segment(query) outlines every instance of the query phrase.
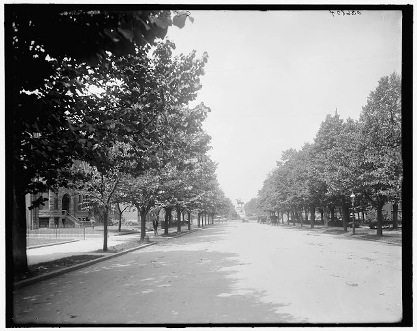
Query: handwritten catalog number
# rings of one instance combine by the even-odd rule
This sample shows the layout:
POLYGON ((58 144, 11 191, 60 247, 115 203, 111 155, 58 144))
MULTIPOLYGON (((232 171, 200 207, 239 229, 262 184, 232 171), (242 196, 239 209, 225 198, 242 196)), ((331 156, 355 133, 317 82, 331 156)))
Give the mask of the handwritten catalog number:
POLYGON ((338 16, 346 16, 361 15, 361 12, 357 10, 329 10, 333 17, 338 16))

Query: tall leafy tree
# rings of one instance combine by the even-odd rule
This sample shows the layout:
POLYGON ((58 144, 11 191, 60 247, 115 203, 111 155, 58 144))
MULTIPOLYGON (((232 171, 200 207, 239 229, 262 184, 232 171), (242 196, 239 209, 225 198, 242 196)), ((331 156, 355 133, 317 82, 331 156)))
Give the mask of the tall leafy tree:
POLYGON ((103 250, 105 253, 108 249, 107 243, 108 233, 108 227, 107 229, 109 213, 111 209, 112 202, 114 195, 117 190, 123 175, 122 174, 118 166, 114 166, 105 172, 97 170, 97 167, 91 167, 87 174, 88 180, 86 180, 80 189, 80 193, 88 195, 91 203, 97 205, 103 213, 104 228, 103 243, 103 250))
POLYGON ((401 193, 403 177, 402 156, 401 116, 401 77, 394 73, 379 80, 378 88, 370 93, 367 103, 363 108, 359 121, 348 119, 344 122, 336 113, 334 116, 328 115, 317 133, 314 144, 307 144, 299 151, 292 149, 283 152, 281 159, 277 166, 268 176, 258 194, 260 207, 268 210, 278 208, 296 216, 299 208, 308 205, 314 222, 314 208, 329 205, 333 218, 335 206, 340 206, 342 210, 343 224, 345 232, 349 221, 351 204, 350 195, 355 194, 355 207, 363 210, 368 207, 376 209, 378 224, 377 235, 382 235, 382 207, 388 202, 394 203, 394 225, 396 220, 395 213, 402 198, 401 193))
MULTIPOLYGON (((118 58, 111 57, 106 61, 101 61, 99 67, 94 69, 87 68, 85 78, 87 86, 101 89, 102 93, 87 94, 80 97, 82 103, 78 107, 79 111, 73 114, 74 121, 82 127, 77 129, 85 134, 85 141, 91 145, 86 150, 94 150, 84 156, 87 161, 100 167, 104 172, 108 160, 102 152, 104 146, 111 145, 119 141, 125 145, 131 160, 122 171, 132 175, 137 182, 134 187, 129 189, 132 202, 138 210, 141 220, 141 237, 144 238, 146 226, 145 221, 146 215, 154 204, 154 191, 149 178, 152 174, 146 173, 144 178, 143 174, 148 169, 159 169, 179 154, 184 158, 191 155, 200 147, 193 138, 199 137, 202 129, 201 122, 205 119, 208 108, 201 104, 191 110, 186 107, 187 103, 193 99, 201 85, 197 83, 199 74, 204 73, 201 69, 206 62, 206 57, 195 59, 194 54, 172 58, 172 50, 175 46, 170 41, 158 43, 151 57, 139 54, 118 58), (191 86, 179 89, 178 84, 185 84, 188 82, 191 86), (177 67, 186 70, 177 72, 177 67)), ((107 228, 106 221, 103 227, 107 228)))
POLYGON ((246 215, 251 216, 260 216, 262 215, 262 211, 259 208, 259 198, 253 198, 247 202, 244 207, 246 215))
POLYGON ((322 202, 326 205, 331 216, 331 220, 334 220, 335 214, 335 207, 340 204, 338 197, 333 195, 329 190, 328 186, 331 181, 329 177, 329 172, 334 171, 334 160, 336 156, 333 153, 333 149, 337 147, 338 138, 343 129, 343 121, 337 113, 337 112, 333 115, 327 115, 325 120, 322 122, 314 140, 315 160, 315 164, 322 179, 328 188, 322 202))
POLYGON ((360 118, 360 124, 361 142, 360 147, 363 157, 361 164, 362 171, 359 177, 361 181, 365 197, 369 202, 377 211, 377 234, 382 236, 382 208, 385 203, 390 202, 398 203, 401 199, 401 194, 403 175, 402 149, 401 114, 401 78, 398 74, 394 73, 389 76, 385 76, 380 79, 377 88, 369 94, 367 103, 363 108, 360 118))
POLYGON ((126 176, 122 184, 122 189, 125 193, 125 202, 135 207, 138 213, 138 219, 140 220, 141 228, 141 240, 144 240, 146 233, 146 217, 148 213, 158 202, 158 194, 161 188, 161 180, 158 171, 154 169, 151 169, 139 176, 126 176))
POLYGON ((325 166, 325 180, 327 184, 329 194, 332 196, 331 200, 336 202, 342 209, 342 215, 344 230, 347 231, 347 227, 350 215, 350 196, 354 191, 357 195, 361 193, 361 184, 359 179, 360 171, 360 164, 362 157, 359 148, 360 139, 358 123, 352 119, 348 119, 342 126, 340 133, 336 136, 336 142, 332 149, 327 152, 332 161, 325 166))
POLYGON ((7 184, 11 194, 11 208, 13 215, 11 229, 13 268, 15 273, 27 271, 26 241, 25 194, 43 191, 54 185, 64 185, 65 181, 61 182, 57 180, 59 171, 65 167, 70 168, 74 159, 78 159, 84 152, 84 142, 74 132, 69 125, 67 115, 68 109, 62 103, 73 96, 66 94, 78 85, 67 82, 60 82, 45 89, 45 81, 56 71, 55 60, 71 59, 75 63, 86 62, 93 66, 109 52, 119 55, 135 53, 136 46, 153 43, 156 37, 162 38, 171 24, 182 26, 186 15, 179 13, 172 18, 171 12, 163 11, 110 11, 103 7, 97 8, 90 7, 81 9, 74 6, 44 5, 5 5, 5 41, 7 45, 6 64, 7 95, 6 104, 6 121, 11 128, 7 136, 7 159, 13 171, 7 184), (36 182, 36 178, 43 179, 36 182))

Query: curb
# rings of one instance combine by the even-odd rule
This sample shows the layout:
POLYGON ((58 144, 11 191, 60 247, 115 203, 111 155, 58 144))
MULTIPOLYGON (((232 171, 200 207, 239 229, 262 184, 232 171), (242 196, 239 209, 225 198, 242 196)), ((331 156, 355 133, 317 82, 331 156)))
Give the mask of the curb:
MULTIPOLYGON (((137 250, 156 244, 157 243, 150 243, 144 245, 125 250, 118 253, 109 253, 109 255, 88 261, 55 271, 24 280, 18 281, 13 284, 14 290, 33 284, 40 281, 55 277, 62 274, 89 266, 93 264, 107 260, 137 250)), ((102 254, 107 254, 106 252, 102 254)))
MULTIPOLYGON (((88 261, 65 268, 41 275, 24 280, 18 281, 13 284, 13 289, 16 290, 21 288, 38 282, 44 280, 58 276, 66 273, 72 271, 86 267, 106 260, 126 254, 133 251, 142 249, 152 245, 158 244, 158 242, 150 242, 150 243, 140 246, 132 248, 116 253, 110 253, 109 255, 88 261)), ((200 230, 200 227, 180 234, 174 237, 168 237, 165 239, 172 239, 183 236, 190 233, 200 230)), ((107 254, 106 252, 102 254, 107 254)))
MULTIPOLYGON (((195 232, 201 229, 202 228, 198 228, 194 229, 185 231, 187 232, 182 232, 179 234, 175 236, 171 237, 164 237, 161 235, 160 235, 156 238, 160 238, 169 240, 184 236, 185 235, 189 234, 193 232, 195 232)), ((155 239, 155 237, 152 237, 152 239, 155 239)))
POLYGON ((80 239, 73 239, 75 240, 71 240, 62 242, 47 244, 31 246, 27 248, 28 250, 33 249, 45 247, 58 245, 63 244, 74 242, 80 241, 80 239))

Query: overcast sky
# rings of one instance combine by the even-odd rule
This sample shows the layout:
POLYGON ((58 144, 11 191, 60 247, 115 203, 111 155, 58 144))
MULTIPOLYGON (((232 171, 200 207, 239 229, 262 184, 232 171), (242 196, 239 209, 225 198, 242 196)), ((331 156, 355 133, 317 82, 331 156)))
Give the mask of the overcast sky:
POLYGON ((329 11, 191 11, 194 22, 187 21, 184 29, 170 28, 168 38, 176 43, 178 53, 188 53, 195 49, 200 57, 205 50, 209 56, 205 75, 202 79, 203 87, 196 102, 203 101, 212 111, 205 123, 205 128, 212 138, 210 156, 218 163, 217 176, 223 191, 235 204, 238 197, 245 202, 256 196, 267 175, 275 166, 283 151, 290 148, 300 149, 304 143, 313 141, 322 121, 336 110, 343 119, 352 118, 357 120, 369 93, 376 88, 379 78, 395 71, 401 74, 401 13, 393 11, 362 11, 361 15, 333 17, 329 11))

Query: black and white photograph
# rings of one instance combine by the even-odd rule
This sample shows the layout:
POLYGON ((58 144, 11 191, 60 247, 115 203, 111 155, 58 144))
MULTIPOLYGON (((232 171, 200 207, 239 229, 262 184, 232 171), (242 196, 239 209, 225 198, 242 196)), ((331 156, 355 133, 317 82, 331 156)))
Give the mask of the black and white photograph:
POLYGON ((384 327, 413 325, 412 279, 412 198, 410 164, 412 157, 412 82, 413 6, 408 4, 293 4, 185 4, 9 2, 3 4, 4 42, 4 194, 5 320, 5 327, 328 327, 384 327))

